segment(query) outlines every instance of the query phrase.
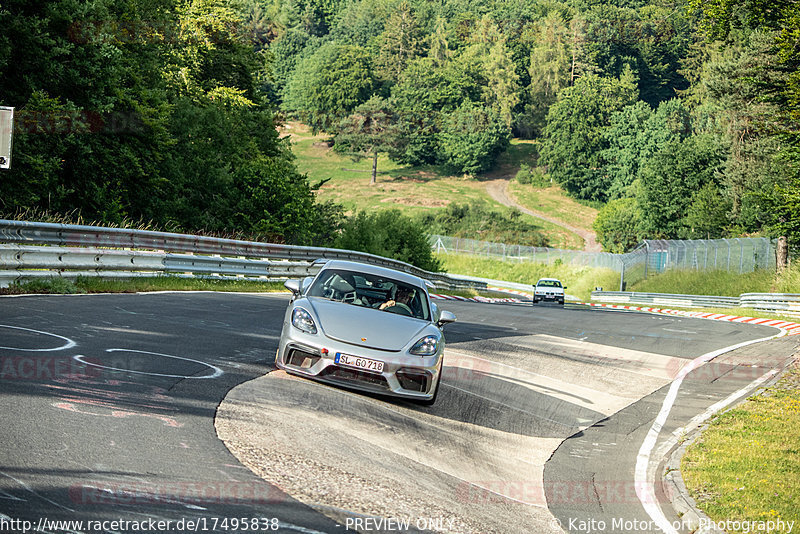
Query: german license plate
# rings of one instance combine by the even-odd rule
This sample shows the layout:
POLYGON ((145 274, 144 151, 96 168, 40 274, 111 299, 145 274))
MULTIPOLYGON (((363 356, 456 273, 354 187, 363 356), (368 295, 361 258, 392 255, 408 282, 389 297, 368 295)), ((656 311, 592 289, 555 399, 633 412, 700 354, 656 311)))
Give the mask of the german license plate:
POLYGON ((335 357, 335 363, 341 365, 361 369, 369 372, 382 373, 384 368, 384 362, 336 352, 335 357))

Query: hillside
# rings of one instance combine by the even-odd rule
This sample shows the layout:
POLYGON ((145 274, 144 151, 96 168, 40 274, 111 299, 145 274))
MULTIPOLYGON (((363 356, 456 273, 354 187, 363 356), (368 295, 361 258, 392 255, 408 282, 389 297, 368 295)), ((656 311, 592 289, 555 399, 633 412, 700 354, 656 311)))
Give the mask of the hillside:
MULTIPOLYGON (((552 248, 584 249, 584 238, 579 234, 592 235, 591 224, 598 210, 578 204, 557 187, 540 190, 527 185, 518 184, 512 180, 525 156, 525 143, 512 141, 496 168, 474 179, 449 175, 437 166, 402 166, 383 156, 379 158, 377 184, 370 185, 371 160, 365 159, 355 161, 332 150, 327 142, 329 135, 313 134, 307 126, 296 122, 289 122, 280 131, 282 136, 290 136, 298 170, 307 174, 311 184, 326 180, 317 193, 319 201, 332 201, 343 205, 348 211, 396 209, 413 216, 434 212, 451 205, 477 204, 502 213, 511 213, 515 207, 522 213, 521 217, 540 232, 552 248), (499 198, 493 193, 501 183, 501 190, 513 191, 512 200, 499 198)), ((481 229, 465 228, 462 237, 518 244, 519 236, 513 233, 491 235, 481 229)))
POLYGON ((15 108, 11 164, 0 181, 0 217, 42 212, 110 224, 142 224, 179 231, 242 235, 279 242, 334 246, 361 211, 395 206, 427 230, 487 240, 571 248, 596 248, 587 232, 594 229, 604 251, 623 251, 644 238, 733 238, 746 235, 788 236, 791 247, 800 242, 800 24, 795 3, 782 1, 763 13, 760 4, 700 1, 532 0, 291 0, 95 0, 85 4, 68 0, 6 0, 0 10, 0 106, 15 108), (279 138, 276 126, 289 120, 304 123, 320 138, 292 146, 279 138), (365 157, 358 165, 346 160, 346 153, 365 157), (331 142, 340 159, 327 157, 331 142))

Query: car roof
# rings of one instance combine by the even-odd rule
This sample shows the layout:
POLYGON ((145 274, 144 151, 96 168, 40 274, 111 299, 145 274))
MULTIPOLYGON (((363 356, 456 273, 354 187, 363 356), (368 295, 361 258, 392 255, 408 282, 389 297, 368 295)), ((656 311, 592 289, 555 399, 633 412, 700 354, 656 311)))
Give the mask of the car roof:
POLYGON ((339 269, 365 273, 394 279, 421 287, 426 287, 425 281, 419 277, 397 270, 365 263, 342 260, 330 260, 323 265, 322 269, 339 269))
POLYGON ((537 283, 543 281, 553 281, 560 282, 560 280, 555 278, 540 278, 537 282, 537 283))

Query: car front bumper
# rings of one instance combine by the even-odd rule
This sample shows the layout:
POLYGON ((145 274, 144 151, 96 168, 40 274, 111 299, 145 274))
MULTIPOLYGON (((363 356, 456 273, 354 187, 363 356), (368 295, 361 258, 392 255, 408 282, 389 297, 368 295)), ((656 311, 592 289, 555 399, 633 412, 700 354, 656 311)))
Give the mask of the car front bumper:
POLYGON ((288 372, 332 384, 374 393, 420 400, 430 400, 434 395, 442 366, 443 339, 436 355, 427 357, 411 355, 405 352, 391 352, 353 345, 330 339, 320 334, 308 334, 286 324, 280 340, 276 361, 278 367, 288 372), (334 361, 337 353, 383 362, 383 371, 379 373, 338 364, 334 361))
POLYGON ((564 294, 548 293, 534 293, 534 300, 554 301, 563 302, 564 298, 564 294))

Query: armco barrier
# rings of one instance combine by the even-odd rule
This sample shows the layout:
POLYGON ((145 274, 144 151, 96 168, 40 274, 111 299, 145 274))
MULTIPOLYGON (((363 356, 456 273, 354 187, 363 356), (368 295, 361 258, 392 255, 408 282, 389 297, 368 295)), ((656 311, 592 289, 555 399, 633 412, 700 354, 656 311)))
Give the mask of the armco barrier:
POLYGON ((800 315, 800 294, 756 293, 746 293, 736 297, 696 295, 647 293, 635 292, 593 291, 591 299, 605 302, 662 306, 728 308, 737 307, 748 308, 790 315, 800 315))
POLYGON ((189 276, 224 277, 253 277, 277 280, 314 274, 318 268, 312 263, 320 259, 338 259, 358 261, 400 270, 428 280, 441 289, 470 288, 485 291, 490 283, 495 287, 530 288, 523 285, 429 272, 400 261, 360 252, 318 247, 305 247, 151 231, 9 220, 0 220, 0 243, 9 243, 0 247, 0 287, 25 279, 59 276, 71 278, 81 276, 125 277, 177 273, 189 276))
POLYGON ((218 278, 241 276, 283 280, 292 277, 302 277, 315 273, 316 269, 308 262, 275 261, 193 255, 166 254, 158 252, 89 248, 18 245, 0 245, 0 287, 7 286, 11 281, 56 276, 72 279, 82 276, 102 276, 112 278, 125 278, 166 274, 191 275, 203 275, 218 278))
POLYGON ((592 300, 601 300, 606 302, 640 304, 664 306, 691 307, 737 307, 741 304, 739 297, 734 297, 699 295, 670 294, 614 291, 592 291, 592 300))
POLYGON ((746 293, 740 295, 741 307, 753 308, 758 310, 778 312, 793 315, 800 315, 800 294, 759 293, 746 293))

